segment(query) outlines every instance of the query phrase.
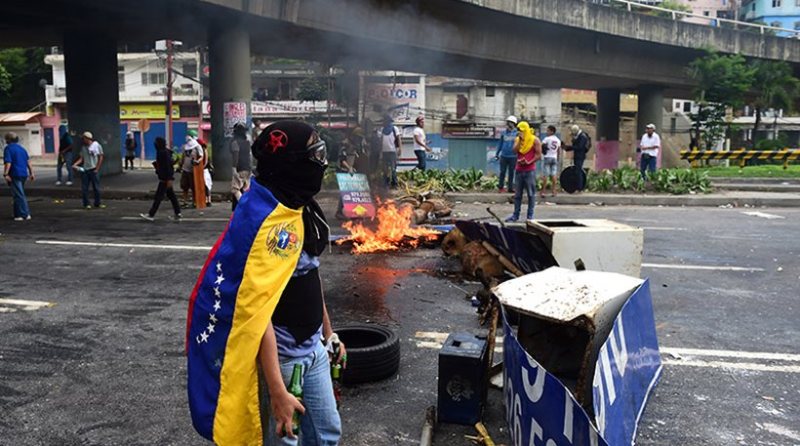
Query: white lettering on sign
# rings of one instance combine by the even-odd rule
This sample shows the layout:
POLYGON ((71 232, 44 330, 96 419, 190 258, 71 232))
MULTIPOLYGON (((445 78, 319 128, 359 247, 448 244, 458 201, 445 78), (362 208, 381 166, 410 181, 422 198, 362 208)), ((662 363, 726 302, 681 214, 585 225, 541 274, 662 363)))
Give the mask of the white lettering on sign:
POLYGON ((611 347, 618 371, 621 377, 624 377, 628 360, 628 355, 622 317, 617 322, 616 331, 612 330, 609 339, 609 343, 611 347), (616 333, 618 331, 618 336, 616 333))
POLYGON ((369 100, 384 99, 384 100, 391 99, 417 99, 418 95, 418 90, 414 88, 409 89, 385 87, 375 87, 368 90, 367 96, 369 100))
POLYGON ((625 336, 623 321, 621 317, 616 321, 615 327, 610 334, 608 342, 602 347, 599 353, 595 373, 593 380, 593 386, 598 400, 596 417, 597 427, 601 435, 605 432, 606 408, 606 400, 609 407, 613 405, 616 399, 616 392, 613 373, 611 366, 611 361, 613 360, 620 377, 624 376, 628 360, 627 342, 625 336), (609 344, 611 348, 610 354, 608 348, 609 344))
POLYGON ((531 382, 528 370, 524 367, 522 367, 522 381, 525 392, 531 402, 535 403, 539 401, 543 393, 545 381, 546 373, 543 367, 540 367, 533 359, 526 355, 529 365, 536 370, 536 375, 535 380, 532 384, 531 382))
POLYGON ((563 432, 564 436, 571 444, 573 435, 573 410, 574 404, 571 396, 569 390, 565 388, 565 404, 564 423, 564 427, 563 432))

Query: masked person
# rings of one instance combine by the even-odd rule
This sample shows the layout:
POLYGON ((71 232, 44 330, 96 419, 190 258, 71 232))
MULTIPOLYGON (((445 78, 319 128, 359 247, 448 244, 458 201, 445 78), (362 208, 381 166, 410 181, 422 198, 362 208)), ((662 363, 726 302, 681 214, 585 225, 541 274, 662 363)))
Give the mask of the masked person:
MULTIPOLYGON (((330 343, 338 341, 328 318, 318 269, 320 256, 327 246, 329 231, 324 215, 313 197, 319 192, 327 164, 325 144, 310 125, 297 121, 279 121, 266 128, 252 146, 252 153, 257 162, 257 177, 239 203, 225 231, 212 249, 190 299, 187 343, 189 400, 193 424, 200 434, 221 446, 248 444, 297 444, 297 439, 290 431, 294 411, 301 413, 300 434, 303 445, 338 445, 341 426, 332 387, 327 349, 320 339, 324 338, 330 343), (299 401, 286 390, 295 364, 303 365, 303 402, 299 401), (263 383, 259 386, 259 370, 263 371, 263 383)), ((344 356, 345 349, 340 347, 340 358, 344 356)))
POLYGON ((515 168, 515 183, 514 210, 512 215, 505 219, 506 222, 515 222, 519 220, 521 211, 523 190, 527 195, 528 201, 527 216, 527 220, 532 220, 534 216, 535 199, 536 189, 536 163, 541 157, 542 150, 541 145, 541 141, 534 135, 530 126, 526 121, 521 121, 517 126, 519 133, 512 148, 517 155, 517 160, 515 168))

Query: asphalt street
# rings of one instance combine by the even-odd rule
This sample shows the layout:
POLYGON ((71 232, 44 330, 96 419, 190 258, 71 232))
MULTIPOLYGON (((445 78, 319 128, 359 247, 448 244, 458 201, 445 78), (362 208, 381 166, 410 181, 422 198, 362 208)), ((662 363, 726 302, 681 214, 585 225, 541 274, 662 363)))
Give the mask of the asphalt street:
MULTIPOLYGON (((187 210, 180 224, 169 221, 166 206, 153 224, 137 218, 150 204, 142 201, 109 201, 105 210, 82 210, 79 201, 38 198, 31 201, 33 220, 25 222, 0 221, 0 298, 48 303, 0 303, 0 445, 207 445, 190 424, 185 387, 186 371, 183 348, 188 297, 208 250, 226 224, 230 206, 222 203, 203 212, 187 210), (78 245, 61 242, 111 243, 115 246, 78 245)), ((659 340, 665 365, 663 375, 642 417, 637 445, 800 445, 800 305, 797 300, 797 284, 800 279, 800 244, 797 240, 800 209, 750 209, 572 206, 539 206, 536 218, 606 218, 645 228, 644 275, 651 279, 659 340)), ((418 444, 425 409, 436 402, 437 350, 418 336, 418 332, 447 332, 478 329, 477 317, 465 296, 478 288, 474 283, 453 282, 442 274, 459 268, 436 249, 354 256, 341 246, 323 256, 322 271, 333 325, 367 321, 385 325, 400 333, 402 356, 399 375, 393 379, 345 390, 342 412, 344 435, 341 444, 370 446, 418 444)), ((504 427, 501 391, 492 389, 484 420, 498 443, 508 443, 504 427)), ((434 437, 437 445, 469 445, 462 435, 474 433, 466 427, 442 426, 434 437)), ((455 209, 469 218, 486 216, 485 205, 462 203, 455 209)), ((3 189, 0 209, 10 212, 12 203, 3 189)), ((509 204, 492 206, 499 215, 510 212, 509 204)), ((328 215, 333 215, 335 201, 322 203, 328 215)))

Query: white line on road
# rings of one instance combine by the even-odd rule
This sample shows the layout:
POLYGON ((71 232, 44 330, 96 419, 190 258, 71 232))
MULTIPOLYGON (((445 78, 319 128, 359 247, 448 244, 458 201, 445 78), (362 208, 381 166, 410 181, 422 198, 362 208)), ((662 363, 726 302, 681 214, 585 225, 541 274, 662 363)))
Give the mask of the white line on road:
POLYGON ((679 358, 682 356, 705 356, 725 358, 756 359, 800 362, 800 354, 775 353, 765 352, 732 351, 730 350, 717 350, 686 348, 660 347, 661 353, 671 355, 679 358))
POLYGON ((762 268, 749 267, 727 266, 697 265, 683 264, 670 264, 648 263, 642 263, 641 267, 656 269, 675 269, 698 270, 723 271, 733 271, 756 272, 766 271, 762 268))
POLYGON ((25 300, 17 299, 0 298, 0 313, 8 313, 20 310, 27 311, 32 311, 55 305, 54 303, 42 301, 25 300))
POLYGON ((785 219, 785 217, 780 215, 765 213, 757 211, 752 211, 748 212, 741 212, 745 215, 752 216, 769 219, 785 219))
POLYGON ((728 369, 735 369, 755 371, 793 373, 800 373, 800 365, 779 365, 752 363, 745 363, 721 361, 687 360, 678 360, 667 358, 662 358, 662 363, 666 365, 670 365, 713 368, 728 369))
POLYGON ((94 247, 128 248, 154 249, 175 250, 208 251, 213 247, 209 246, 174 245, 133 244, 111 243, 87 242, 61 241, 46 240, 37 240, 35 244, 52 245, 81 246, 94 247))

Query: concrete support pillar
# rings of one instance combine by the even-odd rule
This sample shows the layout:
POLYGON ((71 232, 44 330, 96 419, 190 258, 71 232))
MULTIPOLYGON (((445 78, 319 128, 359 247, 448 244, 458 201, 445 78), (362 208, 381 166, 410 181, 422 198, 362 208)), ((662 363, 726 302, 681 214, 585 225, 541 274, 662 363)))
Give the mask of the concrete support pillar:
MULTIPOLYGON (((645 128, 647 124, 652 123, 656 126, 656 132, 661 136, 663 145, 666 133, 663 128, 664 96, 662 87, 649 85, 639 86, 638 95, 637 128, 636 141, 637 145, 641 137, 645 132, 645 128)), ((659 152, 656 165, 660 168, 663 155, 663 148, 659 152)))
POLYGON ((610 169, 617 169, 620 156, 619 131, 620 107, 620 91, 616 89, 602 89, 597 91, 597 119, 595 165, 595 170, 610 169))
POLYGON ((117 41, 106 36, 100 36, 95 32, 70 32, 64 35, 65 72, 69 127, 80 135, 85 131, 90 131, 98 142, 103 146, 104 160, 101 170, 102 174, 122 173, 120 129, 120 119, 117 50, 117 41))
POLYGON ((250 49, 250 36, 246 30, 228 22, 211 28, 209 34, 210 105, 211 109, 212 144, 212 158, 215 168, 215 179, 222 181, 230 180, 232 173, 232 163, 230 151, 225 150, 227 140, 231 137, 232 126, 235 122, 230 119, 231 116, 238 116, 232 103, 245 104, 246 123, 249 127, 251 121, 250 106, 252 95, 250 49))

